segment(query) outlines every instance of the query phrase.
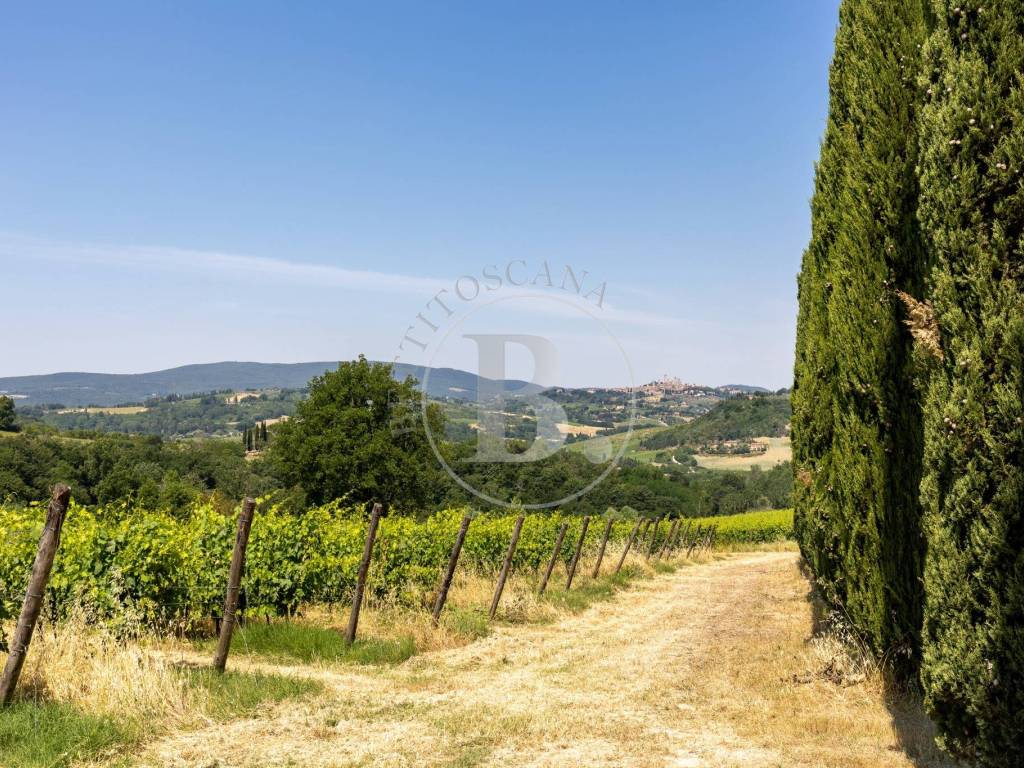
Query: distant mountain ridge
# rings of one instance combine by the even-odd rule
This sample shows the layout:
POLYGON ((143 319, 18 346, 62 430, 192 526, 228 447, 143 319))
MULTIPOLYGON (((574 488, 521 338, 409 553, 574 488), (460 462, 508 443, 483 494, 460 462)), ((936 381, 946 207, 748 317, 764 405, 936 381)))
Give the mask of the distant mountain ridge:
MULTIPOLYGON (((225 362, 187 365, 155 372, 132 374, 116 374, 69 372, 29 376, 0 378, 0 393, 15 396, 18 405, 60 404, 70 407, 94 406, 109 407, 173 394, 184 395, 224 390, 240 391, 263 389, 303 389, 313 377, 337 368, 339 362, 288 363, 225 362)), ((480 377, 473 373, 451 368, 430 368, 427 383, 429 397, 475 400, 480 377)), ((395 378, 401 380, 411 375, 422 384, 427 368, 398 362, 394 367, 395 378)), ((519 380, 505 380, 504 389, 521 393, 542 391, 537 385, 519 380)))

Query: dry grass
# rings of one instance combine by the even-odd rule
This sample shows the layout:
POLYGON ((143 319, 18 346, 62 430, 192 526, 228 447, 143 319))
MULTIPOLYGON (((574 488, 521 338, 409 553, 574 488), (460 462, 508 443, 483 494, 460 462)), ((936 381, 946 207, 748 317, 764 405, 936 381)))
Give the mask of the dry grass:
MULTIPOLYGON (((120 639, 113 634, 76 618, 53 626, 40 628, 33 641, 19 687, 20 699, 44 704, 69 705, 81 714, 111 717, 128 729, 167 730, 208 724, 230 713, 231 703, 224 696, 249 696, 245 691, 224 691, 219 684, 211 684, 207 660, 185 652, 180 642, 173 638, 147 634, 138 639, 120 639)), ((272 686, 280 681, 260 679, 251 681, 234 680, 229 683, 236 688, 247 683, 272 686)))
POLYGON ((763 453, 747 455, 699 455, 695 457, 699 466, 710 469, 733 470, 749 470, 756 465, 764 469, 769 469, 779 463, 791 460, 792 454, 790 437, 760 437, 752 441, 768 445, 768 449, 763 453))
POLYGON ((714 702, 715 715, 729 722, 736 733, 785 757, 784 765, 861 766, 865 768, 888 766, 943 766, 948 764, 933 743, 933 728, 913 698, 893 690, 875 664, 850 639, 831 632, 816 633, 815 615, 820 611, 803 576, 792 560, 780 560, 749 573, 733 585, 735 589, 748 589, 756 593, 764 575, 770 576, 775 588, 761 594, 762 600, 745 600, 743 613, 723 614, 719 623, 719 641, 697 656, 696 667, 707 670, 713 665, 729 673, 707 675, 701 696, 714 702))
MULTIPOLYGON (((494 593, 496 577, 494 573, 460 567, 452 584, 440 625, 434 627, 429 610, 434 596, 431 592, 423 595, 422 607, 417 607, 391 599, 368 599, 360 615, 359 636, 381 641, 413 640, 417 652, 430 652, 461 647, 488 634, 487 612, 494 593)), ((597 584, 610 588, 593 595, 587 588, 595 583, 590 579, 597 556, 583 557, 578 567, 573 592, 581 597, 583 604, 566 604, 564 586, 568 569, 559 561, 552 575, 544 597, 537 594, 540 574, 532 571, 512 572, 504 588, 496 620, 498 624, 527 624, 550 623, 578 611, 594 600, 609 596, 611 590, 637 579, 649 578, 668 564, 657 560, 651 562, 634 550, 628 555, 618 580, 611 579, 622 552, 621 546, 608 545, 597 584)), ((349 606, 306 606, 301 613, 301 622, 342 632, 349 619, 349 606)), ((676 559, 676 563, 707 561, 710 555, 696 555, 690 560, 676 559)))
POLYGON ((119 641, 111 634, 89 626, 82 620, 75 619, 55 626, 46 627, 37 632, 30 649, 22 679, 22 686, 28 698, 70 704, 89 714, 125 717, 142 722, 159 720, 175 726, 193 724, 202 718, 204 702, 198 691, 190 688, 163 654, 152 653, 163 643, 158 639, 150 639, 145 644, 119 641))
POLYGON ((934 308, 930 303, 918 300, 906 293, 898 290, 896 294, 903 304, 907 312, 907 317, 904 322, 917 345, 929 355, 941 361, 944 357, 942 346, 941 330, 935 316, 934 308))
POLYGON ((716 541, 714 545, 714 553, 711 557, 716 555, 765 552, 784 552, 799 553, 799 548, 797 543, 791 540, 783 540, 772 542, 759 543, 737 542, 728 542, 716 541))
MULTIPOLYGON (((760 552, 731 555, 714 554, 703 568, 679 567, 579 613, 563 612, 553 619, 526 594, 529 584, 513 585, 508 616, 518 615, 517 604, 540 622, 522 626, 499 625, 480 642, 414 657, 398 667, 325 669, 319 672, 329 688, 327 695, 303 706, 283 705, 269 718, 254 718, 158 741, 138 756, 136 765, 193 767, 213 764, 251 768, 288 765, 315 766, 690 766, 775 766, 903 768, 944 765, 929 743, 930 730, 911 700, 885 706, 891 696, 880 676, 835 640, 813 635, 814 610, 794 552, 760 552)), ((490 598, 490 590, 472 578, 458 587, 463 599, 490 598)))
POLYGON ((557 423, 556 427, 561 434, 568 435, 584 435, 588 437, 592 437, 600 432, 603 428, 587 425, 583 425, 564 423, 557 423))
POLYGON ((144 406, 114 406, 112 407, 86 407, 65 409, 58 411, 58 414, 68 414, 81 413, 92 414, 115 415, 134 415, 147 412, 149 408, 144 406))
POLYGON ((118 765, 127 750, 144 739, 206 727, 245 713, 267 713, 269 705, 314 694, 324 689, 320 681, 275 673, 230 671, 223 675, 213 672, 204 658, 200 664, 184 659, 172 641, 147 636, 144 641, 122 640, 77 618, 53 627, 40 627, 32 644, 14 704, 0 719, 0 764, 7 768, 60 768, 114 760, 118 765))

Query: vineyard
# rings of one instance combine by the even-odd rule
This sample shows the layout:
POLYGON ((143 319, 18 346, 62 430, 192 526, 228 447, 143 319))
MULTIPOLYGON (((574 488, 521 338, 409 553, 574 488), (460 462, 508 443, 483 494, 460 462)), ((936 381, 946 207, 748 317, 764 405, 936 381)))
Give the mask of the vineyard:
MULTIPOLYGON (((65 616, 73 609, 84 609, 97 619, 114 619, 126 611, 151 623, 189 631, 220 612, 239 512, 226 514, 205 501, 174 515, 118 505, 92 509, 71 504, 46 594, 46 610, 51 617, 65 616)), ((303 604, 337 604, 351 601, 367 527, 363 509, 332 503, 294 514, 267 500, 257 507, 246 558, 242 597, 244 612, 253 617, 290 616, 303 604)), ((467 509, 448 509, 420 521, 405 517, 383 517, 377 536, 368 588, 377 596, 388 595, 409 603, 422 604, 436 585, 467 509)), ((44 521, 45 506, 32 505, 25 507, 0 507, 0 617, 9 618, 17 614, 44 521)), ((658 551, 672 532, 679 542, 688 531, 716 529, 719 542, 756 543, 782 540, 792 535, 792 511, 782 510, 676 522, 645 520, 645 538, 635 546, 658 551)), ((537 570, 548 563, 563 524, 567 526, 556 558, 569 563, 577 544, 584 518, 555 514, 526 514, 512 562, 513 570, 537 570)), ((495 572, 502 564, 517 516, 476 513, 468 530, 461 559, 465 567, 482 572, 495 572)), ((621 547, 639 521, 635 512, 609 513, 608 545, 621 547)), ((583 555, 590 556, 599 547, 606 525, 589 525, 583 555)))
POLYGON ((792 513, 787 510, 750 513, 729 518, 650 518, 627 508, 596 518, 558 514, 486 514, 463 508, 444 510, 424 519, 366 513, 365 507, 331 503, 296 513, 274 499, 246 500, 238 510, 223 510, 213 500, 194 504, 175 515, 122 504, 92 508, 68 503, 67 487, 60 487, 48 509, 38 504, 0 507, 0 636, 9 654, 2 687, 13 706, 0 726, 0 746, 13 766, 71 765, 106 754, 115 758, 150 735, 248 716, 284 699, 298 703, 324 690, 318 681, 275 672, 268 661, 392 666, 422 651, 455 648, 489 634, 488 622, 543 624, 612 597, 633 580, 673 572, 681 564, 713 561, 712 547, 738 548, 783 540, 792 534, 792 513), (41 623, 35 643, 21 628, 34 610, 41 623), (224 674, 234 626, 236 659, 224 674), (354 632, 361 605, 365 614, 359 640, 354 632), (52 556, 48 580, 37 565, 52 556), (453 595, 447 612, 441 617, 449 587, 453 595), (352 605, 348 632, 340 625, 352 605), (27 657, 24 680, 17 676, 27 657))

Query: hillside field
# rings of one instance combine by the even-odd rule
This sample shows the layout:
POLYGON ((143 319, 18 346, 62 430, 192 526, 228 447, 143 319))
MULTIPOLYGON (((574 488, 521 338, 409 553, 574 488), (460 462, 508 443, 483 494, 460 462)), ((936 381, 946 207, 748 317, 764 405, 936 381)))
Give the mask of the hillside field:
POLYGON ((769 446, 766 452, 746 455, 714 455, 696 454, 696 460, 699 466, 709 469, 726 470, 749 470, 756 466, 763 469, 767 469, 779 463, 790 461, 792 454, 790 437, 758 437, 751 441, 769 446))

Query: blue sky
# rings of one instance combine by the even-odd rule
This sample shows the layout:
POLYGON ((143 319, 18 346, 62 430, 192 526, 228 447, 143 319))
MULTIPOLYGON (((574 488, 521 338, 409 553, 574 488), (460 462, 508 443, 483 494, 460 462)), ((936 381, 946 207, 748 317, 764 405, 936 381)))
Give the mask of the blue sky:
MULTIPOLYGON (((668 373, 697 382, 789 385, 795 320, 795 277, 808 236, 813 170, 827 109, 827 74, 838 0, 797 2, 325 3, 183 3, 7 4, 0 32, 0 266, 5 279, 0 319, 6 329, 0 376, 75 370, 136 372, 217 360, 295 361, 394 357, 401 338, 432 296, 462 276, 519 261, 533 275, 545 261, 557 276, 568 266, 606 288, 598 319, 506 303, 481 328, 554 337, 564 352, 558 383, 574 386, 624 384, 622 371, 596 350, 611 331, 640 382, 668 373)), ((473 370, 476 363, 467 347, 451 346, 433 359, 473 370)))

